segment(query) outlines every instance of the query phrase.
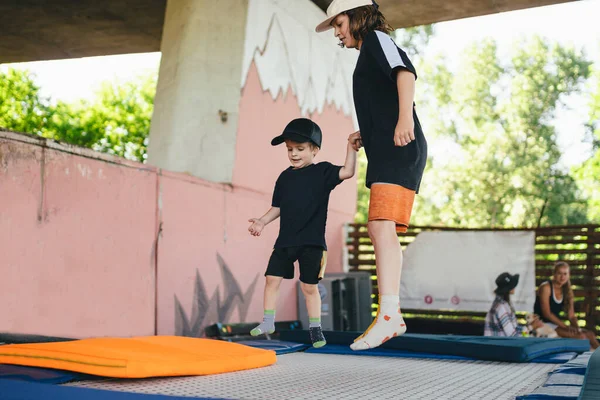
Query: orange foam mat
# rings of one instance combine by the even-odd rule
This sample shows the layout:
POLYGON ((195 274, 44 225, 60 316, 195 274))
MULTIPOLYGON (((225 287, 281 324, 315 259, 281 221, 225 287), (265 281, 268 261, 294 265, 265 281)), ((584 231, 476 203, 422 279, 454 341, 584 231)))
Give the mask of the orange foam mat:
POLYGON ((137 378, 198 375, 207 375, 238 371, 269 366, 276 362, 276 352, 223 341, 173 336, 152 336, 150 337, 118 338, 95 338, 66 342, 4 345, 0 347, 0 363, 66 370, 107 377, 124 378, 137 378))

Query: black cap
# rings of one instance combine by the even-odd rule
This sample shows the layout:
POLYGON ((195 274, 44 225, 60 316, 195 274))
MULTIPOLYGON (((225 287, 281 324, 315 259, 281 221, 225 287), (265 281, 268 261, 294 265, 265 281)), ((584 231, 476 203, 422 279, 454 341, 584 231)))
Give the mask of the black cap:
POLYGON ((274 138, 270 143, 274 146, 281 144, 287 139, 300 143, 311 142, 321 149, 322 135, 320 127, 315 123, 309 119, 303 118, 299 118, 291 121, 285 128, 282 134, 274 138))
POLYGON ((498 294, 504 294, 508 293, 517 286, 519 279, 519 274, 512 275, 508 272, 504 272, 497 277, 495 282, 497 286, 495 293, 498 294))

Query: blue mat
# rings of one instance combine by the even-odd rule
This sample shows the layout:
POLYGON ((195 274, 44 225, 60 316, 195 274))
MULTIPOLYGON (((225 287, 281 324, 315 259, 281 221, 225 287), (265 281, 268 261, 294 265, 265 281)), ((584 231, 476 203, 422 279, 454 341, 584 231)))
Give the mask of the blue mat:
POLYGON ((578 356, 578 353, 574 352, 562 352, 564 353, 559 353, 546 355, 538 357, 529 362, 536 363, 562 364, 568 362, 578 356))
POLYGON ((416 358, 439 359, 464 360, 475 360, 475 358, 463 357, 464 356, 442 355, 428 353, 424 353, 383 348, 378 348, 362 351, 354 351, 350 349, 348 345, 332 345, 328 344, 321 348, 309 348, 305 353, 335 354, 344 355, 372 356, 393 357, 416 358))
MULTIPOLYGON (((516 338, 496 337, 485 337, 419 334, 406 334, 399 337, 393 338, 382 345, 381 349, 391 349, 433 354, 468 357, 483 360, 514 362, 528 362, 539 357, 567 352, 583 353, 589 349, 589 341, 581 339, 516 338)), ((354 332, 324 332, 329 345, 350 345, 360 333, 354 332)), ((280 333, 280 340, 309 344, 309 337, 306 331, 284 331, 280 333)))
POLYGON ((0 399, 5 400, 112 400, 209 400, 214 400, 213 398, 169 396, 161 395, 139 394, 73 387, 52 385, 40 383, 11 380, 0 380, 0 399))
POLYGON ((582 392, 578 400, 596 400, 600 399, 600 349, 596 349, 589 359, 588 367, 584 379, 582 392))
MULTIPOLYGON (((409 351, 384 348, 378 348, 362 351, 354 351, 350 349, 348 345, 331 345, 329 344, 321 348, 314 348, 310 347, 304 352, 309 353, 332 354, 347 355, 370 356, 397 357, 430 359, 463 360, 476 360, 478 358, 453 355, 448 355, 429 353, 409 351)), ((542 356, 530 361, 533 363, 560 364, 565 363, 575 357, 578 353, 570 352, 542 356)))
POLYGON ((277 355, 287 354, 305 350, 311 347, 311 345, 294 342, 290 342, 278 340, 248 340, 246 341, 240 341, 236 343, 267 350, 274 350, 277 355))
POLYGON ((61 384, 74 381, 82 380, 97 379, 97 377, 89 375, 73 372, 60 370, 13 365, 4 364, 0 364, 0 379, 11 379, 18 380, 51 384, 61 384))
POLYGON ((59 342, 70 341, 77 340, 72 338, 55 337, 39 335, 23 334, 14 333, 0 332, 0 344, 17 344, 38 343, 59 342))
MULTIPOLYGON (((543 386, 526 395, 518 396, 516 400, 575 400, 579 399, 586 400, 596 400, 600 399, 600 392, 594 392, 594 383, 592 383, 591 392, 589 389, 586 395, 591 397, 582 397, 585 393, 584 386, 588 375, 591 376, 591 382, 595 381, 593 377, 595 375, 590 367, 592 358, 592 352, 586 352, 564 364, 552 371, 543 386)), ((600 389, 600 384, 596 384, 596 389, 600 389)), ((600 362, 600 352, 598 359, 600 362)), ((595 378, 600 380, 600 377, 595 378)))
POLYGON ((544 387, 551 386, 577 386, 581 388, 583 384, 584 380, 584 375, 563 373, 551 373, 547 380, 543 385, 544 387))
POLYGON ((590 359, 593 353, 588 351, 580 355, 574 359, 556 368, 553 372, 554 373, 574 374, 583 375, 586 373, 590 359))
POLYGON ((525 395, 517 396, 515 400, 577 400, 581 392, 581 387, 573 386, 554 386, 552 387, 543 387, 536 389, 533 393, 525 395))

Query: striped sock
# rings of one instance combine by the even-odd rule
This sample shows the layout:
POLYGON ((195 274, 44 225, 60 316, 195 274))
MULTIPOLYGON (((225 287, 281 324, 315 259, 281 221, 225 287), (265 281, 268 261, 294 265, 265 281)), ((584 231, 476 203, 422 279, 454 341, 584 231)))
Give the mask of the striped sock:
POLYGON ((321 318, 309 318, 309 328, 317 327, 321 327, 321 318))
POLYGON ((252 329, 250 333, 252 336, 256 336, 267 333, 270 334, 274 333, 275 329, 274 323, 275 321, 275 310, 264 310, 263 322, 253 329, 252 329))

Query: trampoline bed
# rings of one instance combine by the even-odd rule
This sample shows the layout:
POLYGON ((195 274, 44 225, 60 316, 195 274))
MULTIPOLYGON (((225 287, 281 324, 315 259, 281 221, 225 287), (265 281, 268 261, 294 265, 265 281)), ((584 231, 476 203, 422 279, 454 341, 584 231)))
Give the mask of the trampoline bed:
MULTIPOLYGON (((44 383, 39 372, 28 374, 28 370, 18 370, 10 380, 10 367, 4 377, 0 367, 0 398, 10 400, 65 399, 88 398, 96 400, 122 399, 127 400, 220 399, 399 399, 511 399, 529 400, 538 399, 578 399, 586 382, 591 386, 598 380, 599 371, 588 376, 588 363, 592 364, 592 353, 586 352, 586 341, 555 339, 547 339, 554 347, 543 348, 544 343, 531 340, 531 346, 522 346, 521 342, 508 343, 510 348, 523 350, 513 351, 516 362, 498 361, 486 342, 476 341, 472 345, 481 350, 487 359, 477 359, 479 353, 465 348, 469 341, 460 337, 449 341, 460 346, 460 351, 424 352, 428 347, 423 340, 430 338, 434 349, 441 343, 447 343, 449 338, 413 335, 406 338, 395 338, 386 346, 378 351, 354 353, 343 344, 352 334, 329 332, 333 343, 315 352, 299 340, 294 342, 278 341, 248 341, 245 345, 276 351, 277 358, 276 364, 236 372, 198 376, 166 377, 135 379, 91 377, 70 372, 66 375, 53 377, 59 385, 44 383), (407 349, 407 344, 419 343, 418 352, 407 349), (539 355, 531 361, 531 354, 539 355)), ((507 349, 505 342, 498 349, 507 349)))

